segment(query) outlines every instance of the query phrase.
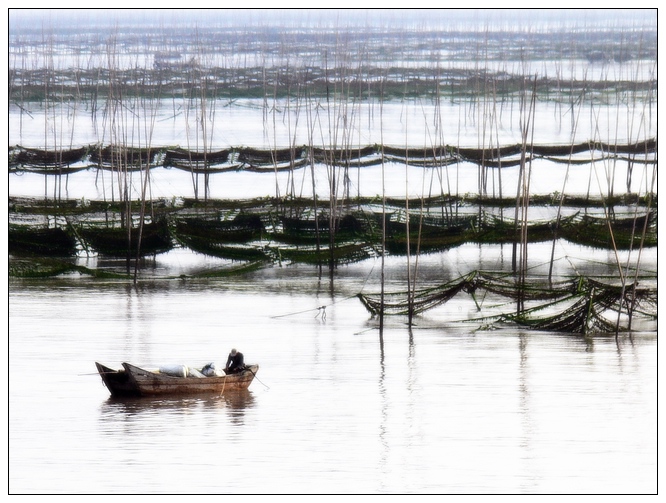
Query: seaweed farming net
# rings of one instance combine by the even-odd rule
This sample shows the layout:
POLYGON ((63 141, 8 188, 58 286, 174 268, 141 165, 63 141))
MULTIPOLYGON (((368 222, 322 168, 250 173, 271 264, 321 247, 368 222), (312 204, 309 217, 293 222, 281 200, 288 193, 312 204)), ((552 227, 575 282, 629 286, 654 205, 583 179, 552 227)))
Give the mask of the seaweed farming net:
MULTIPOLYGON (((10 147, 8 159, 10 172, 26 171, 54 175, 94 168, 109 170, 119 169, 136 170, 146 167, 175 168, 195 172, 219 173, 242 170, 271 173, 306 167, 313 161, 331 166, 360 168, 379 165, 386 161, 424 168, 436 168, 458 163, 465 163, 494 168, 507 168, 520 164, 521 145, 512 145, 495 148, 464 148, 448 145, 421 148, 393 147, 386 145, 370 145, 351 147, 344 149, 326 149, 316 146, 292 148, 260 149, 248 147, 231 147, 216 151, 205 151, 159 146, 140 148, 109 144, 105 145, 88 145, 71 149, 44 150, 17 145, 10 147)), ((526 149, 530 154, 525 162, 537 158, 556 163, 564 163, 572 165, 606 161, 613 159, 634 162, 656 164, 657 142, 654 138, 631 144, 610 144, 593 141, 569 145, 528 145, 526 149), (590 152, 590 159, 573 159, 570 155, 590 152)))
POLYGON ((516 314, 506 314, 501 317, 503 320, 536 330, 572 333, 607 332, 615 331, 616 326, 603 316, 604 308, 611 301, 611 296, 608 291, 595 295, 578 295, 557 302, 558 304, 567 303, 572 299, 576 300, 572 305, 568 305, 558 313, 539 316, 535 314, 547 308, 542 306, 516 314))
POLYGON ((413 292, 405 292, 384 294, 383 298, 380 294, 365 294, 361 293, 357 295, 361 302, 371 314, 376 315, 381 313, 394 315, 419 314, 445 303, 462 291, 473 291, 475 287, 474 282, 475 272, 471 274, 437 287, 413 292))
POLYGON ((515 276, 511 276, 504 273, 496 273, 484 271, 479 271, 475 273, 474 289, 484 290, 513 300, 526 300, 524 301, 555 299, 568 295, 578 290, 580 286, 581 279, 573 279, 545 284, 541 283, 528 283, 518 281, 515 276))
MULTIPOLYGON (((152 201, 150 207, 150 222, 162 225, 144 225, 141 247, 150 254, 170 249, 172 240, 197 252, 213 256, 255 260, 260 257, 268 261, 283 260, 307 263, 352 263, 384 253, 397 256, 406 255, 408 246, 411 253, 437 253, 469 243, 495 244, 521 242, 524 223, 496 217, 491 208, 486 209, 478 202, 478 209, 472 213, 472 203, 442 199, 432 199, 426 212, 409 215, 394 201, 384 216, 370 200, 337 207, 334 214, 326 204, 318 208, 312 206, 312 200, 290 201, 257 200, 249 201, 210 201, 177 204, 165 201, 152 201), (382 218, 386 225, 386 235, 382 236, 382 218)), ((123 230, 128 204, 117 202, 63 200, 53 202, 10 197, 10 250, 48 256, 72 256, 80 249, 125 257, 130 243, 137 243, 136 231, 123 230)), ((577 212, 571 216, 529 223, 525 226, 527 243, 563 240, 602 249, 637 249, 657 246, 657 208, 647 211, 637 208, 630 217, 622 218, 619 214, 602 219, 577 212)), ((478 274, 470 288, 481 288, 512 298, 551 298, 570 286, 556 284, 545 290, 540 285, 516 284, 513 277, 484 272, 478 274)), ((131 219, 135 228, 139 221, 136 214, 131 219)), ((130 204, 140 209, 139 201, 130 204)))
POLYGON ((536 306, 528 309, 518 308, 514 311, 484 318, 501 322, 519 325, 530 329, 571 333, 612 332, 623 328, 609 320, 609 316, 617 317, 622 313, 657 319, 657 288, 639 287, 635 284, 624 286, 605 283, 581 276, 554 283, 534 282, 520 282, 506 275, 483 271, 475 271, 439 286, 418 291, 381 294, 358 294, 359 299, 372 315, 398 315, 419 314, 447 302, 463 291, 475 298, 477 292, 483 290, 516 301, 517 307, 528 301, 541 302, 536 306))
POLYGON ((595 332, 606 333, 627 330, 629 326, 620 326, 619 321, 621 313, 646 316, 656 319, 657 315, 657 290, 649 288, 637 288, 635 284, 628 287, 606 284, 587 278, 584 290, 571 296, 557 301, 553 304, 539 306, 519 313, 502 315, 501 319, 522 326, 537 330, 542 330, 571 333, 580 333, 585 334, 595 332), (538 315, 539 312, 559 307, 559 311, 555 313, 538 315), (611 317, 617 321, 611 321, 611 317), (641 305, 641 309, 636 308, 641 305))

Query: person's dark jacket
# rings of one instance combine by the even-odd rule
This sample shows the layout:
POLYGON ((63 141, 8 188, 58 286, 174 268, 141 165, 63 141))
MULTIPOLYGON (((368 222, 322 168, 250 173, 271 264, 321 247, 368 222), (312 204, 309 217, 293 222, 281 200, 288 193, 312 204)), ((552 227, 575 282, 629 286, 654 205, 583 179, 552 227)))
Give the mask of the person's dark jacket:
POLYGON ((243 369, 244 365, 244 355, 240 352, 236 352, 236 354, 232 356, 231 353, 228 357, 226 365, 226 369, 227 373, 232 373, 237 372, 243 369))

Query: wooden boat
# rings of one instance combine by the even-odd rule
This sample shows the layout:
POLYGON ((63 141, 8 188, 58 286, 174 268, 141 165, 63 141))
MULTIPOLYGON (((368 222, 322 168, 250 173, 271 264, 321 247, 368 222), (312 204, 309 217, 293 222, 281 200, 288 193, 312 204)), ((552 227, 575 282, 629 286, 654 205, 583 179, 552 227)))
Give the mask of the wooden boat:
POLYGON ((96 362, 96 366, 104 384, 110 392, 112 396, 116 397, 121 396, 140 396, 140 393, 134 384, 130 379, 129 374, 124 370, 115 370, 96 362))
POLYGON ((147 370, 128 363, 123 363, 123 369, 115 370, 96 362, 96 367, 104 383, 113 397, 170 395, 209 394, 221 394, 225 391, 247 389, 253 380, 259 367, 258 365, 248 365, 245 370, 238 373, 221 376, 201 377, 177 377, 161 373, 157 371, 147 370))

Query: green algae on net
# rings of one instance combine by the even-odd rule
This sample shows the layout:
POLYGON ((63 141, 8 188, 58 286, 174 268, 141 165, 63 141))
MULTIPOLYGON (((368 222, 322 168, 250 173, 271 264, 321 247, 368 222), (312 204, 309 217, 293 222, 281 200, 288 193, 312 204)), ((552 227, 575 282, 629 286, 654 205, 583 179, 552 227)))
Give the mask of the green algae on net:
MULTIPOLYGON (((654 201, 644 207, 633 200, 634 210, 602 216, 582 213, 581 207, 573 214, 548 220, 525 222, 498 216, 495 209, 505 203, 487 199, 488 207, 481 200, 473 202, 451 199, 431 199, 421 210, 411 212, 408 221, 403 202, 392 200, 383 213, 368 200, 337 207, 334 219, 329 208, 315 210, 311 201, 239 201, 207 202, 203 205, 173 206, 154 204, 151 218, 146 217, 141 227, 135 220, 128 231, 123 205, 87 204, 83 207, 61 201, 48 205, 42 201, 10 199, 9 251, 14 255, 27 254, 42 256, 73 256, 82 251, 120 257, 162 253, 180 246, 208 255, 239 260, 289 261, 316 264, 329 262, 350 263, 381 254, 382 250, 398 256, 408 253, 434 253, 448 250, 466 243, 490 244, 547 242, 560 239, 598 249, 630 250, 657 246, 657 213, 654 201)), ((587 203, 605 205, 607 201, 591 201, 587 203)))
POLYGON ((311 146, 295 146, 290 148, 260 149, 248 147, 232 147, 218 151, 206 151, 186 149, 178 146, 158 146, 147 148, 138 148, 119 145, 91 145, 70 149, 43 150, 16 145, 9 148, 9 172, 33 172, 43 174, 60 175, 88 169, 125 170, 139 170, 148 167, 176 168, 196 172, 222 173, 241 170, 271 173, 307 167, 312 161, 332 166, 363 168, 391 161, 426 168, 466 162, 487 167, 506 168, 516 165, 522 161, 516 158, 524 147, 529 155, 524 162, 537 158, 556 163, 589 164, 591 159, 577 160, 570 157, 584 152, 599 152, 596 161, 615 159, 656 164, 656 160, 649 157, 642 159, 636 156, 648 156, 657 153, 657 141, 655 137, 642 141, 626 144, 613 144, 596 141, 591 141, 568 145, 510 145, 493 148, 465 148, 458 146, 446 145, 431 147, 398 147, 383 145, 352 146, 342 149, 327 149, 311 146))
POLYGON ((372 315, 398 315, 421 314, 450 300, 462 293, 469 294, 479 306, 476 297, 477 292, 485 291, 515 302, 521 308, 478 318, 470 321, 482 321, 487 324, 500 323, 536 330, 577 334, 610 333, 631 329, 631 319, 657 320, 657 287, 641 286, 636 283, 623 286, 580 276, 553 283, 541 280, 521 282, 506 274, 486 271, 474 271, 468 274, 441 285, 411 292, 401 292, 378 294, 358 293, 358 298, 372 315), (630 318, 620 326, 619 316, 623 312, 630 318), (533 307, 525 308, 524 302, 534 302, 533 307))

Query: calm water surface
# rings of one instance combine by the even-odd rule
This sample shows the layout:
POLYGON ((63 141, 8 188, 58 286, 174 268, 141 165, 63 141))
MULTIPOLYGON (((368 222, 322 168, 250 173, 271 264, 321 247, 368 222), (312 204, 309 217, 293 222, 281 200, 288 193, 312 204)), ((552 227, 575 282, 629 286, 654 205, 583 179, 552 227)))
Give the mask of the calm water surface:
POLYGON ((333 284, 310 268, 276 268, 233 280, 197 281, 169 280, 144 282, 137 286, 77 278, 35 282, 11 280, 9 292, 9 493, 620 493, 656 493, 657 487, 657 333, 638 333, 617 343, 612 336, 588 338, 503 329, 480 332, 478 323, 452 323, 455 314, 465 319, 473 304, 467 299, 456 300, 419 318, 410 331, 401 318, 389 319, 381 344, 375 323, 353 295, 365 287, 368 271, 359 266, 340 269, 333 284), (211 361, 223 362, 231 346, 240 348, 248 361, 262 365, 249 391, 216 397, 120 401, 112 399, 95 373, 94 360, 118 367, 122 361, 155 366, 166 363, 201 365, 211 361))

